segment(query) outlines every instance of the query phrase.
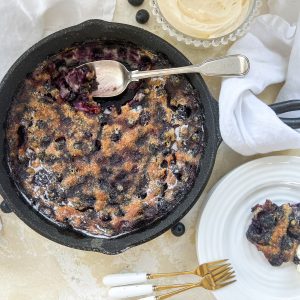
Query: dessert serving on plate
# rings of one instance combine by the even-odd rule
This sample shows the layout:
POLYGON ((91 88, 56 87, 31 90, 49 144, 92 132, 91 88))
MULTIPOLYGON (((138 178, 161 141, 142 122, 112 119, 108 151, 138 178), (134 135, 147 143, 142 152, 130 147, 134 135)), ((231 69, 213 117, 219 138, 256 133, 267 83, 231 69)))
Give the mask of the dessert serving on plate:
POLYGON ((114 105, 103 107, 91 97, 91 92, 97 87, 94 80, 95 74, 87 68, 73 68, 89 61, 107 59, 117 60, 125 64, 131 69, 144 69, 169 67, 168 61, 160 55, 133 45, 98 41, 66 49, 38 65, 20 86, 11 106, 7 122, 8 159, 11 175, 21 192, 32 206, 50 220, 90 235, 111 237, 133 231, 169 213, 183 198, 190 190, 197 174, 200 159, 204 149, 204 120, 197 93, 183 76, 172 76, 161 78, 155 78, 132 84, 129 88, 133 93, 132 99, 120 106, 114 105))
POLYGON ((260 252, 261 250, 271 265, 276 266, 280 266, 282 263, 292 261, 296 264, 299 264, 300 260, 298 248, 300 241, 300 204, 289 204, 289 203, 279 206, 267 199, 263 205, 258 204, 251 209, 254 215, 246 234, 249 241, 255 245, 260 252))
POLYGON ((257 299, 275 300, 279 299, 283 300, 300 299, 300 287, 299 283, 300 275, 297 271, 294 263, 282 263, 288 261, 297 263, 297 246, 299 242, 299 208, 295 199, 299 199, 300 185, 300 175, 299 171, 300 163, 300 157, 284 156, 270 156, 254 160, 244 164, 233 170, 219 181, 208 195, 207 201, 200 218, 197 235, 197 252, 199 261, 208 261, 218 257, 225 257, 229 259, 235 269, 237 280, 234 287, 221 290, 215 293, 216 298, 221 300, 242 299, 252 300, 257 299), (263 253, 268 255, 268 259, 274 264, 283 265, 276 267, 272 266, 265 257, 263 253), (256 245, 264 247, 264 252, 257 251, 256 245), (248 241, 248 237, 255 241, 255 245, 248 241), (250 215, 251 208, 254 208, 254 216, 250 215), (265 199, 273 199, 265 203, 265 199))

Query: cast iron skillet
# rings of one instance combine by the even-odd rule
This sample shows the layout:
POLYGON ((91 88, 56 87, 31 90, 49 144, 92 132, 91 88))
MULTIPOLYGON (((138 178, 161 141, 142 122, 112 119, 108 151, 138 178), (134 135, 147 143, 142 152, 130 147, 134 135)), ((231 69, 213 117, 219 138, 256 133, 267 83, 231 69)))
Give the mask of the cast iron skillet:
MULTIPOLYGON (((48 239, 67 246, 79 249, 100 252, 108 254, 117 254, 133 246, 139 245, 152 239, 166 231, 180 220, 192 207, 205 187, 212 171, 218 146, 221 142, 218 120, 218 103, 213 99, 200 75, 192 74, 187 76, 191 83, 200 93, 205 114, 206 132, 206 148, 200 164, 200 169, 193 188, 176 208, 164 218, 138 231, 112 239, 98 238, 86 236, 67 228, 60 227, 48 221, 41 215, 31 208, 18 192, 14 184, 10 179, 5 158, 5 127, 6 117, 10 104, 19 84, 23 80, 27 73, 31 72, 38 64, 50 55, 58 52, 63 48, 71 46, 75 43, 81 43, 92 40, 102 39, 133 42, 141 47, 165 54, 173 66, 181 66, 191 64, 180 52, 164 40, 149 32, 129 25, 105 22, 100 20, 90 20, 80 24, 57 32, 40 41, 23 54, 10 69, 4 78, 0 86, 0 121, 2 125, 0 132, 0 160, 1 164, 0 175, 0 192, 4 199, 6 205, 1 206, 7 212, 12 211, 30 227, 48 239)), ((300 101, 288 103, 293 107, 280 106, 274 107, 279 112, 300 109, 300 101)), ((295 127, 300 127, 300 120, 286 120, 295 127)))

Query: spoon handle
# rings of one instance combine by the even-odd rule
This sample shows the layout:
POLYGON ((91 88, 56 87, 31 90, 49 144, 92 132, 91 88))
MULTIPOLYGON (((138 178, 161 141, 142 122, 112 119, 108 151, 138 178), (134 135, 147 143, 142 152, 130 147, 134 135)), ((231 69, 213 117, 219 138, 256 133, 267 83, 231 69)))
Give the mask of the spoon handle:
POLYGON ((182 67, 165 69, 144 71, 131 71, 130 76, 131 81, 137 81, 141 79, 152 77, 156 77, 168 75, 190 73, 200 73, 206 76, 234 77, 241 77, 245 76, 248 72, 250 68, 250 64, 248 58, 242 55, 231 55, 207 60, 200 64, 182 67))

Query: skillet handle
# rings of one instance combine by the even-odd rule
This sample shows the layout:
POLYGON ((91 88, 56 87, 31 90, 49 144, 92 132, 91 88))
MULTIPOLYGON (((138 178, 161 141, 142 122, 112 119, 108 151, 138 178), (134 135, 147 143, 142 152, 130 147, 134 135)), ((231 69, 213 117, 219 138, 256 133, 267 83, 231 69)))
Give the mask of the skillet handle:
MULTIPOLYGON (((277 115, 283 113, 300 110, 300 100, 288 100, 290 101, 281 102, 269 105, 269 106, 277 115)), ((296 129, 300 128, 300 118, 283 118, 279 117, 285 124, 294 129, 296 129)))
MULTIPOLYGON (((277 115, 280 114, 292 111, 295 111, 300 110, 300 100, 290 100, 288 101, 276 103, 269 105, 269 106, 277 115)), ((212 108, 213 112, 216 122, 216 126, 217 130, 216 134, 217 138, 217 146, 218 148, 222 141, 222 137, 220 132, 219 121, 219 107, 218 102, 214 99, 212 97, 212 108)), ((279 117, 284 123, 294 129, 296 129, 300 128, 300 118, 285 118, 279 117)))

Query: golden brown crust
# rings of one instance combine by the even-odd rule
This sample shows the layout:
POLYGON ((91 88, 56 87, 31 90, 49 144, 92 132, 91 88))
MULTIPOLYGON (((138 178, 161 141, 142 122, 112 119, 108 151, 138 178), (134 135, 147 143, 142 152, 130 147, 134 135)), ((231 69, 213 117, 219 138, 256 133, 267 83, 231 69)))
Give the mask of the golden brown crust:
POLYGON ((87 93, 84 100, 81 92, 74 95, 60 73, 65 72, 70 78, 68 63, 79 64, 78 53, 82 53, 86 60, 96 59, 96 53, 109 56, 116 59, 116 53, 133 68, 138 68, 141 60, 146 67, 161 67, 161 62, 168 63, 153 53, 131 46, 124 50, 113 45, 105 46, 100 43, 67 50, 42 63, 24 83, 14 101, 9 114, 7 133, 9 150, 8 155, 12 176, 38 211, 53 221, 70 225, 75 229, 89 234, 112 236, 128 232, 152 222, 168 213, 184 196, 190 189, 195 179, 199 163, 204 147, 204 122, 198 96, 184 77, 175 76, 145 80, 140 87, 135 88, 135 97, 119 109, 115 107, 101 108, 87 93))

